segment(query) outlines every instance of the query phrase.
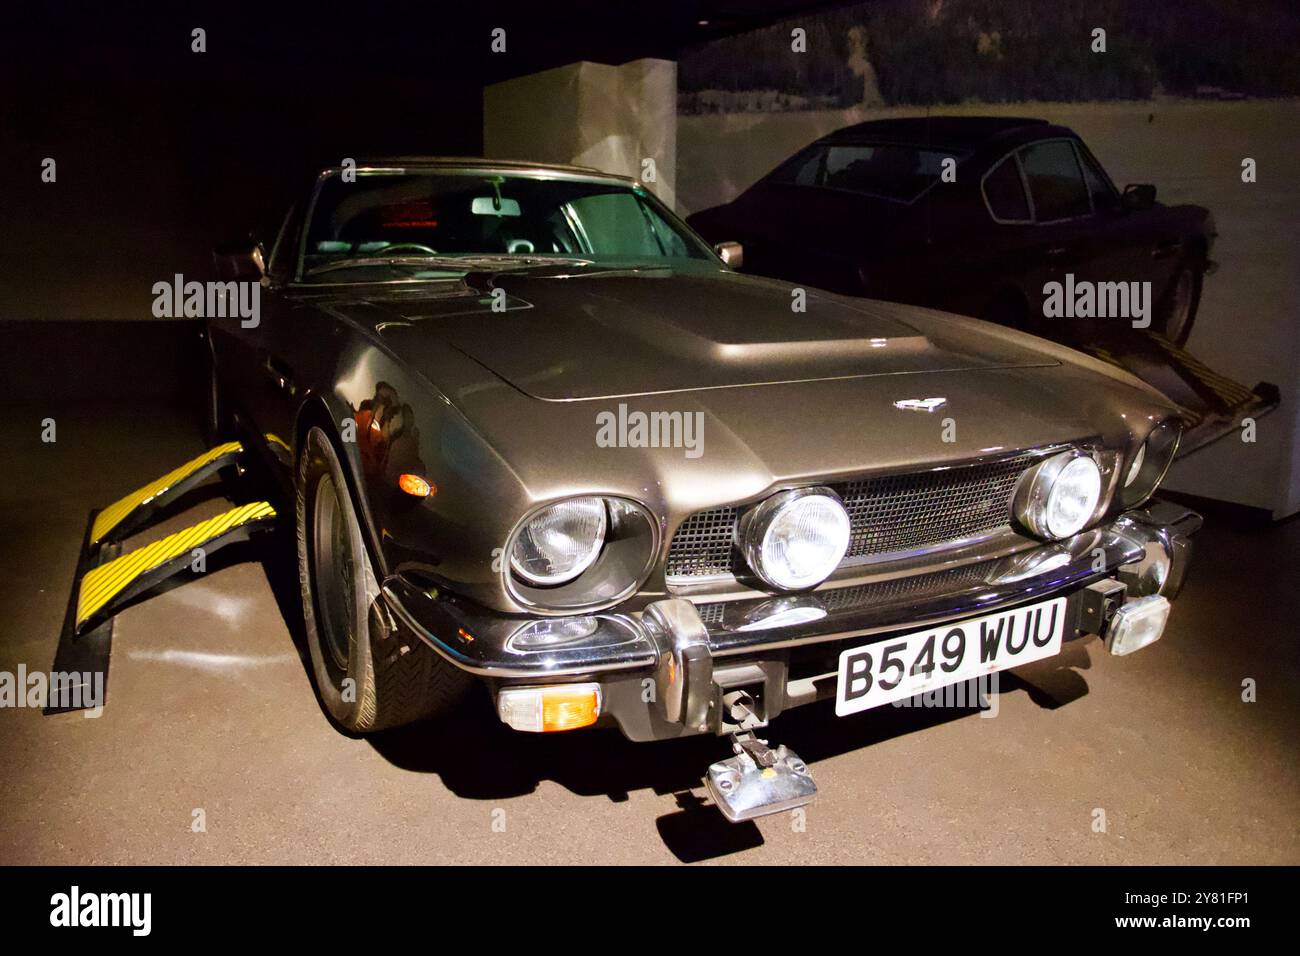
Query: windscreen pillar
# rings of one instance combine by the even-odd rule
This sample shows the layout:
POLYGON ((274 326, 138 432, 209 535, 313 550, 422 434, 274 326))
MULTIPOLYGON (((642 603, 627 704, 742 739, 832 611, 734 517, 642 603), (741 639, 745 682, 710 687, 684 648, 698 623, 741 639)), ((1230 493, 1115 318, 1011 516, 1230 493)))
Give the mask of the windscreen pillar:
POLYGON ((638 179, 670 207, 675 207, 677 65, 673 60, 643 59, 616 66, 583 61, 494 84, 484 90, 484 152, 488 158, 532 160, 588 166, 638 179))

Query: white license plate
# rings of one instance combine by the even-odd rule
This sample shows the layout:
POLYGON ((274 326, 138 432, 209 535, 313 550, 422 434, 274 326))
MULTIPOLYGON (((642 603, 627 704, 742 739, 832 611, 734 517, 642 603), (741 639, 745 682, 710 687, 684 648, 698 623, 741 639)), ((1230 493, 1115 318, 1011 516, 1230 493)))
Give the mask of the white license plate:
POLYGON ((1058 654, 1061 649, 1065 625, 1066 598, 1058 598, 1021 608, 934 627, 844 651, 839 658, 836 713, 840 717, 960 682, 1058 654))

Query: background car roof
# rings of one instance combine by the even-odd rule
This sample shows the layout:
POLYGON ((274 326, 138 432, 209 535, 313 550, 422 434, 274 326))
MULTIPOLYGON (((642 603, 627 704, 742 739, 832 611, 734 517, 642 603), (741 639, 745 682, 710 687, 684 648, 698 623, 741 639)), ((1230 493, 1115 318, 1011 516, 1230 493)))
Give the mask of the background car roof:
POLYGON ((1030 130, 1038 136, 1052 128, 1045 119, 984 116, 933 116, 903 118, 869 121, 837 130, 820 139, 818 143, 878 142, 887 141, 919 145, 930 145, 948 149, 971 150, 1005 134, 1030 130))
MULTIPOLYGON (((445 156, 382 156, 357 158, 356 163, 358 169, 395 167, 410 168, 452 168, 497 169, 504 171, 521 171, 534 170, 551 171, 632 182, 630 177, 607 172, 591 167, 524 160, 445 156)), ((340 168, 339 162, 321 164, 318 171, 334 170, 340 168)))

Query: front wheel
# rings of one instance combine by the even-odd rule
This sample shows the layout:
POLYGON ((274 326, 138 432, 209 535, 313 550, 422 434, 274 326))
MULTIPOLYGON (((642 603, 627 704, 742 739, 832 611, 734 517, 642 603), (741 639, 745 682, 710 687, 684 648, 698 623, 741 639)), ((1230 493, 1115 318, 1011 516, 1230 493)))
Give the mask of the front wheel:
POLYGON ((324 708, 343 729, 361 734, 410 723, 449 709, 462 699, 472 679, 438 656, 426 643, 390 628, 380 605, 379 589, 339 457, 326 431, 313 426, 305 436, 297 473, 296 517, 298 554, 306 634, 315 680, 324 708))

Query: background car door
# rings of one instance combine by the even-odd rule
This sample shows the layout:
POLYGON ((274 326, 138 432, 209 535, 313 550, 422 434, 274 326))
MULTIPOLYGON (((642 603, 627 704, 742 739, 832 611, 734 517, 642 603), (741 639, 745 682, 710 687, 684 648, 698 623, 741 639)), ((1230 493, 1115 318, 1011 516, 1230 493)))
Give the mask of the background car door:
POLYGON ((1150 281, 1153 299, 1158 299, 1172 277, 1183 252, 1184 237, 1164 207, 1156 205, 1146 209, 1127 209, 1108 175, 1082 142, 1075 144, 1092 203, 1093 219, 1092 238, 1100 281, 1150 281))
POLYGON ((897 244, 895 233, 909 205, 877 196, 833 179, 834 173, 852 163, 855 151, 870 151, 870 146, 816 145, 799 154, 747 191, 724 213, 728 223, 725 238, 741 242, 744 247, 744 271, 848 294, 863 294, 864 270, 871 271, 866 249, 897 244))

